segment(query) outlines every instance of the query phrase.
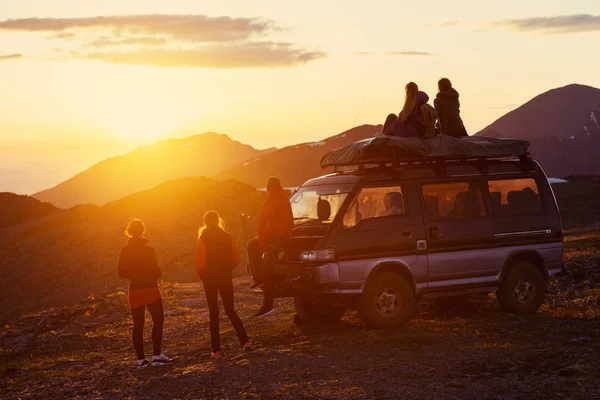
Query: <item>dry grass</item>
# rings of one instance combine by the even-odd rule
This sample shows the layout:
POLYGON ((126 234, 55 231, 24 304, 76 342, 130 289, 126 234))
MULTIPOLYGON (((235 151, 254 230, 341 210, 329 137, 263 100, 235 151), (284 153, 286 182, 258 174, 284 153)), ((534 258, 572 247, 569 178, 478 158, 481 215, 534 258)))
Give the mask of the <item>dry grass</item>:
MULTIPOLYGON (((294 310, 290 300, 279 300, 275 318, 254 321, 250 317, 260 305, 260 298, 247 289, 249 280, 237 279, 237 309, 257 347, 253 353, 242 354, 230 324, 223 318, 222 332, 224 359, 215 361, 210 358, 207 311, 202 304, 186 308, 187 301, 204 297, 199 284, 171 284, 163 287, 166 312, 165 353, 178 358, 172 367, 136 370, 130 339, 130 318, 126 311, 125 292, 115 293, 103 299, 89 299, 64 309, 50 310, 12 322, 0 333, 0 345, 4 346, 14 335, 26 333, 46 318, 47 324, 27 350, 20 354, 0 353, 0 398, 13 398, 135 398, 152 399, 175 398, 290 398, 390 399, 395 398, 425 399, 446 398, 508 399, 513 398, 600 398, 599 360, 600 356, 600 271, 599 264, 600 232, 571 232, 565 240, 567 275, 551 281, 547 302, 536 315, 510 315, 501 312, 493 297, 474 296, 467 310, 442 311, 421 303, 416 318, 403 328, 372 330, 365 328, 354 312, 348 312, 338 325, 297 327, 292 321, 294 310), (575 363, 581 367, 574 377, 562 376, 558 371, 575 363), (82 324, 100 320, 100 326, 85 329, 82 324)), ((150 337, 150 322, 145 337, 150 337)))

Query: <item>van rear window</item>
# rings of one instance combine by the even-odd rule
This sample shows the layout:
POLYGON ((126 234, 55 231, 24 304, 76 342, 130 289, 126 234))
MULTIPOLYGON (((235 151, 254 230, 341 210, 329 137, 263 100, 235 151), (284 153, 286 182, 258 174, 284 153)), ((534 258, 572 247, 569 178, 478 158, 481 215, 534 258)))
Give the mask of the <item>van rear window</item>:
POLYGON ((483 194, 479 182, 455 182, 451 183, 427 184, 422 186, 425 213, 427 220, 443 218, 454 218, 458 219, 479 218, 486 216, 486 211, 483 199, 483 194))
POLYGON ((524 215, 533 214, 540 214, 542 211, 542 206, 539 194, 539 189, 534 179, 530 178, 522 179, 498 180, 489 180, 490 203, 494 215, 499 217, 524 215))

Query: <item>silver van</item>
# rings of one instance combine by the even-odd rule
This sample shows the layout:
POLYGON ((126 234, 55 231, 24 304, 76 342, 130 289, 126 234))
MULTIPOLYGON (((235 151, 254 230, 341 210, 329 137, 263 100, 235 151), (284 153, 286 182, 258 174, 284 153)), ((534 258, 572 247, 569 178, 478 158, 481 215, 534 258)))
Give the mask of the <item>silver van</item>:
POLYGON ((448 154, 441 156, 399 157, 387 150, 383 157, 358 157, 333 165, 336 169, 333 173, 306 181, 291 197, 295 226, 289 248, 280 254, 275 270, 283 278, 278 287, 277 297, 293 297, 299 318, 310 321, 339 319, 348 308, 356 308, 363 321, 371 327, 402 325, 411 318, 416 300, 423 298, 458 298, 477 293, 495 292, 502 308, 513 313, 535 312, 544 300, 547 278, 563 270, 563 232, 554 194, 540 165, 522 151, 517 154, 448 154))

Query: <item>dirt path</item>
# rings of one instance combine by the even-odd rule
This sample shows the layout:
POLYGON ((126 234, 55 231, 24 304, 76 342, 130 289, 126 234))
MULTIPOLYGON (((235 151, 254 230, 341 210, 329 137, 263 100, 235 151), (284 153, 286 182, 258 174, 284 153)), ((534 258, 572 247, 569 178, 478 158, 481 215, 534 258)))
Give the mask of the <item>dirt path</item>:
POLYGON ((165 354, 177 357, 173 367, 136 370, 130 339, 130 319, 126 309, 124 293, 116 293, 104 299, 90 299, 68 308, 31 315, 5 327, 1 335, 0 397, 10 399, 79 398, 83 399, 110 398, 169 399, 173 398, 246 399, 262 398, 417 399, 600 399, 600 253, 600 234, 590 233, 570 236, 566 241, 568 275, 551 283, 547 302, 536 315, 518 316, 502 313, 492 297, 474 296, 467 310, 440 310, 421 302, 416 318, 403 328, 384 330, 367 330, 354 312, 348 312, 341 323, 322 327, 296 326, 292 321, 294 312, 290 300, 278 300, 276 314, 270 319, 254 320, 250 317, 260 306, 260 297, 249 291, 247 279, 237 280, 237 309, 257 347, 252 353, 242 354, 229 321, 221 321, 224 359, 213 361, 210 356, 206 307, 199 284, 167 285, 164 289, 166 308, 165 354))

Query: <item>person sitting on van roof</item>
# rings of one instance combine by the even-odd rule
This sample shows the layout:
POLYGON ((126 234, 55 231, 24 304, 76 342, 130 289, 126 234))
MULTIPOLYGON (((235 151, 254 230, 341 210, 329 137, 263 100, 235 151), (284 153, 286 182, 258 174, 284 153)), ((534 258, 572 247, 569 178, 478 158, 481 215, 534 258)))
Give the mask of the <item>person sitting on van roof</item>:
POLYGON ((385 209, 380 216, 387 216, 399 214, 404 214, 404 203, 402 194, 399 192, 388 192, 384 197, 384 205, 385 209))
POLYGON ((441 78, 438 82, 438 92, 434 101, 434 106, 438 114, 440 125, 440 133, 443 134, 455 137, 463 137, 468 135, 460 115, 460 110, 459 93, 453 88, 449 78, 441 78))
POLYGON ((419 90, 417 84, 413 82, 409 82, 405 88, 405 99, 403 108, 397 117, 393 114, 388 115, 385 122, 383 132, 386 135, 402 137, 422 137, 425 131, 425 127, 421 120, 420 107, 428 102, 429 96, 424 92, 419 90))

